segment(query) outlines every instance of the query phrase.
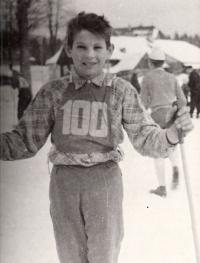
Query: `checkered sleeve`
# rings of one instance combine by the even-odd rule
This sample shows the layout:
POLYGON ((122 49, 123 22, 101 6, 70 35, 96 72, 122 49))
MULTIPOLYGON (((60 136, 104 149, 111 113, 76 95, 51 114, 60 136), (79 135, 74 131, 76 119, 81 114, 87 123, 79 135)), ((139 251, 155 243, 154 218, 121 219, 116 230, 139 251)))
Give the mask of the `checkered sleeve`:
POLYGON ((140 97, 143 104, 146 109, 149 107, 150 99, 150 95, 149 91, 148 82, 146 77, 144 77, 141 84, 141 88, 140 97))
POLYGON ((22 159, 29 158, 35 155, 38 151, 45 143, 52 129, 54 122, 54 114, 52 98, 51 92, 49 91, 50 87, 47 83, 41 89, 34 99, 30 104, 16 127, 12 132, 8 132, 0 135, 0 144, 1 148, 0 157, 3 160, 17 160, 22 159))
POLYGON ((162 157, 164 158, 168 156, 173 147, 167 140, 166 134, 166 130, 162 130, 152 119, 147 112, 142 104, 138 95, 136 91, 128 83, 124 92, 122 115, 122 120, 123 126, 126 131, 131 142, 136 150, 142 155, 151 157, 156 158, 162 157))

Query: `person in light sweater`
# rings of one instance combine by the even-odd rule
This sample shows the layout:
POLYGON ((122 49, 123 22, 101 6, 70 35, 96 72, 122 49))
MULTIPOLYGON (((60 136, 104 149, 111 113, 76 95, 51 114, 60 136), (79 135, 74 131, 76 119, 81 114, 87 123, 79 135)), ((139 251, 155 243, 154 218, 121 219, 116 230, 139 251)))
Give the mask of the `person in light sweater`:
MULTIPOLYGON (((165 55, 161 49, 157 47, 153 47, 151 52, 149 55, 149 65, 150 71, 143 79, 141 86, 141 100, 146 109, 150 109, 153 120, 163 129, 167 128, 167 113, 171 107, 173 102, 177 100, 178 108, 186 105, 187 103, 186 99, 182 90, 178 83, 177 79, 173 74, 169 73, 164 70, 163 65, 165 61, 165 55)), ((154 160, 156 173, 157 175, 159 186, 155 190, 151 190, 150 192, 163 197, 167 195, 166 187, 165 174, 165 160, 162 158, 155 158, 154 160)), ((176 189, 178 185, 179 181, 178 154, 177 146, 174 151, 173 150, 169 156, 169 158, 172 166, 173 172, 172 189, 176 189)))

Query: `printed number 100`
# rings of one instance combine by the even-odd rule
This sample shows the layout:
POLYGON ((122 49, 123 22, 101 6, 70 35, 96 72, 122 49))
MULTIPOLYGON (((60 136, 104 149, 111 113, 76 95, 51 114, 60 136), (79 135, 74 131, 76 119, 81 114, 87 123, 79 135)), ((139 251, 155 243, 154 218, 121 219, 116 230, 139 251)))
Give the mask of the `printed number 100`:
POLYGON ((108 133, 107 120, 107 104, 102 102, 97 102, 95 101, 91 102, 82 100, 78 100, 74 101, 70 100, 60 109, 64 109, 63 121, 62 134, 67 135, 67 134, 80 135, 84 136, 88 134, 94 137, 106 137, 108 133))

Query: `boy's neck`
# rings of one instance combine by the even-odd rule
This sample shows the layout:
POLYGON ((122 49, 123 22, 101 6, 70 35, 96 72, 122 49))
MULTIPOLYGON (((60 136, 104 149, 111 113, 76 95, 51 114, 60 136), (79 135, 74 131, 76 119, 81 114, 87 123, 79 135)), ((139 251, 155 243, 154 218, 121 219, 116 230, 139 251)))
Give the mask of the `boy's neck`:
POLYGON ((91 80, 97 77, 102 74, 103 70, 100 72, 98 72, 100 73, 94 76, 90 77, 83 76, 77 72, 75 68, 71 70, 72 76, 74 74, 79 76, 81 78, 87 80, 91 80))

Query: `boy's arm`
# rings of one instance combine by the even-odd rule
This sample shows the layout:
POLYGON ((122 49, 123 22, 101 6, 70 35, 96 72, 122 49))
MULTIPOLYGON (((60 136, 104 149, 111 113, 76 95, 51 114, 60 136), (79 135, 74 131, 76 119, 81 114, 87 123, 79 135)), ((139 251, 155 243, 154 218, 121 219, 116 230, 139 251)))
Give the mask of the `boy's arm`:
POLYGON ((47 139, 50 133, 54 123, 54 116, 53 105, 51 95, 45 88, 42 88, 35 98, 30 104, 16 127, 12 132, 8 132, 0 135, 0 149, 1 147, 0 156, 0 160, 17 160, 31 157, 35 155, 39 149, 43 146, 47 139))
POLYGON ((179 139, 179 132, 178 132, 180 129, 180 135, 185 137, 188 133, 194 129, 194 125, 192 123, 189 113, 189 109, 185 106, 178 108, 176 104, 175 102, 175 104, 168 112, 168 117, 167 115, 168 120, 172 120, 175 119, 172 123, 172 125, 166 130, 167 138, 170 142, 174 144, 178 143, 181 139, 180 137, 179 139))
POLYGON ((148 82, 146 81, 146 77, 144 77, 142 81, 141 86, 140 96, 142 103, 146 109, 149 107, 150 96, 148 86, 148 82))
MULTIPOLYGON (((148 114, 143 106, 140 101, 137 94, 129 87, 127 87, 124 98, 123 102, 123 106, 122 119, 124 128, 128 135, 131 142, 136 150, 142 155, 151 157, 156 158, 162 157, 163 158, 168 157, 169 154, 178 142, 178 136, 176 132, 176 127, 173 125, 169 130, 162 130, 151 118, 148 114)), ((188 130, 192 130, 191 124, 188 130)))

